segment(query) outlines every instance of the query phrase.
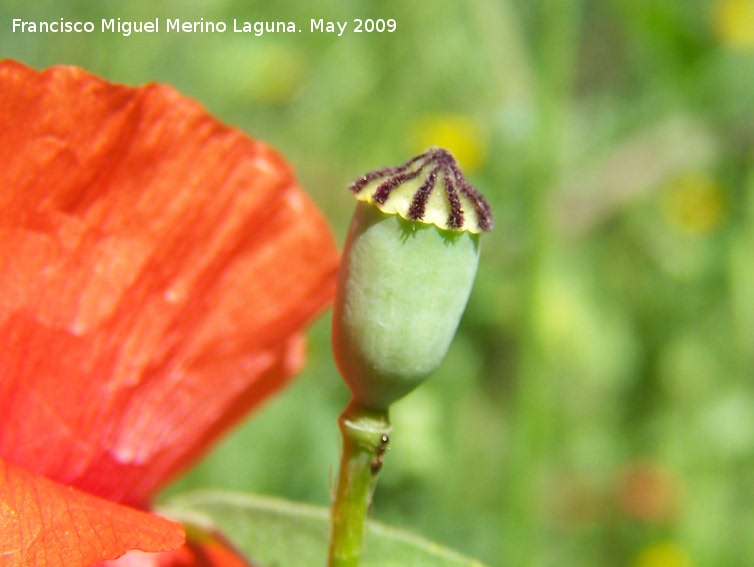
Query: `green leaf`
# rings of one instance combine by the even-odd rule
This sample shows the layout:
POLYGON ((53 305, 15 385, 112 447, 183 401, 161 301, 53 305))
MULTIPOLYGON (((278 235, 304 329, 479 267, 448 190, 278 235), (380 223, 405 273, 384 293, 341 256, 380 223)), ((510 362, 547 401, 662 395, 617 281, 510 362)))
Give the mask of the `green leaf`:
MULTIPOLYGON (((330 526, 328 509, 260 496, 218 491, 203 491, 173 498, 161 508, 161 512, 173 518, 211 530, 219 531, 257 567, 325 567, 327 555, 330 526)), ((376 522, 369 521, 361 567, 485 567, 481 563, 406 532, 390 528, 376 522)))

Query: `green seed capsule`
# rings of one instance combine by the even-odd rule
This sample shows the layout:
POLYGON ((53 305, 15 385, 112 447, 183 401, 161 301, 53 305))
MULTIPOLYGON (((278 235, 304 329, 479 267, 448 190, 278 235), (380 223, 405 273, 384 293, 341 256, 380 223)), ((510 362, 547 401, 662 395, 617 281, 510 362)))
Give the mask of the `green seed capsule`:
POLYGON ((445 150, 433 148, 401 166, 377 170, 357 180, 351 187, 359 201, 350 226, 340 271, 333 321, 333 348, 337 365, 358 404, 377 409, 385 409, 394 401, 411 391, 439 366, 451 342, 470 294, 479 259, 479 232, 491 230, 492 222, 489 206, 464 178, 452 156, 445 150))

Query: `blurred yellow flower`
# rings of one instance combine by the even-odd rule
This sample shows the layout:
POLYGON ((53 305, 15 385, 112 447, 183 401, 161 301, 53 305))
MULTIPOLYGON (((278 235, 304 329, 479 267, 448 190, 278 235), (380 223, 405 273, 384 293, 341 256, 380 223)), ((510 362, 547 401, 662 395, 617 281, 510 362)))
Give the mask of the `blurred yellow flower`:
POLYGON ((716 32, 722 42, 732 47, 740 49, 754 49, 754 0, 718 0, 715 18, 716 32))
POLYGON ((652 545, 642 550, 637 557, 632 567, 691 567, 691 562, 685 550, 675 543, 669 542, 665 542, 652 545))
POLYGON ((418 153, 431 146, 438 146, 449 150, 454 156, 464 170, 470 172, 478 169, 484 162, 486 155, 486 149, 481 128, 477 121, 471 117, 461 114, 433 114, 419 117, 410 127, 409 134, 409 152, 418 153))
POLYGON ((663 212, 667 222, 678 229, 688 233, 699 234, 708 232, 718 227, 724 218, 725 200, 723 189, 709 174, 702 172, 691 172, 674 178, 666 188, 663 206, 663 212))

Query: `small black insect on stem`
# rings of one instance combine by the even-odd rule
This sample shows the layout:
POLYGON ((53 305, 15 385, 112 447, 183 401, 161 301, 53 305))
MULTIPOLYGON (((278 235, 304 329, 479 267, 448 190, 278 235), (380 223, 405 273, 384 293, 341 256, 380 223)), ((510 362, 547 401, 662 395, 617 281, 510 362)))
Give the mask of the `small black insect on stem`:
POLYGON ((389 441, 389 437, 387 434, 383 434, 380 439, 380 444, 375 447, 375 456, 370 463, 370 468, 372 475, 376 475, 380 472, 383 465, 383 456, 387 448, 389 441))

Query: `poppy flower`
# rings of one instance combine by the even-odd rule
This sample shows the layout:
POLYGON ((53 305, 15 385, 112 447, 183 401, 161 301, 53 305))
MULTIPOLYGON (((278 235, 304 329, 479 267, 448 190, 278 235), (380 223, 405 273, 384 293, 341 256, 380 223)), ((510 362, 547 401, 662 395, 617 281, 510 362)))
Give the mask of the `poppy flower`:
POLYGON ((0 388, 0 565, 84 566, 119 557, 131 548, 151 552, 180 548, 185 535, 181 526, 146 511, 153 494, 204 454, 216 438, 271 393, 279 389, 303 364, 302 328, 331 301, 337 258, 332 236, 321 214, 297 185, 291 167, 271 148, 215 121, 199 105, 166 86, 153 84, 138 89, 112 84, 74 67, 57 67, 39 72, 11 60, 0 62, 0 388))

